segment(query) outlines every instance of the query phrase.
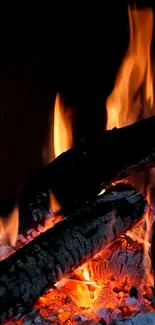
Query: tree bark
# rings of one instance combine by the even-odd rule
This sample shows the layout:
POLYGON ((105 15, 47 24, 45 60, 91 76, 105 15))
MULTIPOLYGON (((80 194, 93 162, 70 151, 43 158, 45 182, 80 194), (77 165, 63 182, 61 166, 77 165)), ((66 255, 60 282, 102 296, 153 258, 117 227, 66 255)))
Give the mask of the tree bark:
POLYGON ((54 161, 47 166, 33 179, 27 185, 27 198, 33 203, 33 197, 38 193, 47 192, 47 189, 51 189, 57 200, 60 204, 63 210, 68 212, 75 209, 75 206, 79 206, 81 203, 94 197, 104 188, 112 182, 125 178, 137 171, 143 171, 155 166, 155 143, 154 139, 155 117, 151 117, 126 127, 106 131, 101 138, 92 142, 82 141, 66 152, 57 157, 54 161))
POLYGON ((139 192, 129 185, 119 184, 105 194, 97 197, 94 201, 88 202, 74 213, 67 216, 53 227, 42 234, 16 252, 8 258, 0 263, 0 320, 1 322, 12 316, 23 312, 32 305, 36 298, 40 296, 46 289, 52 286, 58 281, 64 277, 68 276, 73 270, 83 263, 87 261, 102 248, 126 231, 135 224, 142 218, 143 214, 147 207, 147 202, 139 192))

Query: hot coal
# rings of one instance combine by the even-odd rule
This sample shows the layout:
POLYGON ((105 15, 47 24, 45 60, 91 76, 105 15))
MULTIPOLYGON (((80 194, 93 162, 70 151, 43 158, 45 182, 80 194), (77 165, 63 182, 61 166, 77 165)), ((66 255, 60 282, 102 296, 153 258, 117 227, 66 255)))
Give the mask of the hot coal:
POLYGON ((116 320, 112 321, 109 325, 148 325, 146 324, 154 325, 155 323, 155 312, 150 313, 141 315, 138 315, 134 317, 131 318, 133 319, 116 320))

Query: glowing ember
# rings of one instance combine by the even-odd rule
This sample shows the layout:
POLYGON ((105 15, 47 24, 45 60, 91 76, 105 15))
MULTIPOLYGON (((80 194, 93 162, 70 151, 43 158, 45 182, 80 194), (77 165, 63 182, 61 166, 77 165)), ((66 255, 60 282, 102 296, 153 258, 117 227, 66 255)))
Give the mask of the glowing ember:
POLYGON ((45 222, 44 226, 40 225, 38 225, 37 229, 29 229, 26 235, 24 236, 23 234, 19 234, 17 237, 16 245, 12 246, 14 247, 7 246, 9 245, 1 246, 0 249, 0 261, 7 258, 8 257, 12 254, 18 249, 19 249, 24 245, 31 241, 36 237, 38 236, 43 232, 52 227, 64 217, 62 215, 54 217, 53 217, 49 215, 46 219, 45 222))
MULTIPOLYGON (((74 271, 68 279, 64 279, 57 283, 55 289, 51 289, 43 296, 38 299, 34 306, 34 314, 30 313, 30 315, 37 323, 37 319, 43 320, 50 324, 50 322, 64 324, 76 324, 80 322, 98 322, 103 316, 107 323, 114 318, 130 317, 132 315, 145 312, 152 311, 151 302, 152 294, 150 288, 153 283, 153 275, 146 276, 143 261, 144 246, 134 241, 129 237, 125 235, 116 241, 107 248, 95 256, 91 261, 74 271)), ((16 321, 15 325, 24 323, 24 316, 20 321, 16 321)), ((9 322, 8 324, 13 324, 9 322)))

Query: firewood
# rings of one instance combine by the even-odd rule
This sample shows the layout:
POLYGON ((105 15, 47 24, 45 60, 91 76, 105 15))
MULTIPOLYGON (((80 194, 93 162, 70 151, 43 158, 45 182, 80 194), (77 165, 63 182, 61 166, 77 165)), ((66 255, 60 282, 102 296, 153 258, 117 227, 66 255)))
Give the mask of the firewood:
POLYGON ((109 243, 141 220, 144 212, 147 208, 147 203, 142 194, 129 185, 119 184, 105 194, 96 198, 92 201, 87 203, 72 214, 67 216, 61 221, 51 228, 17 251, 8 258, 0 263, 0 320, 1 322, 14 315, 25 312, 27 308, 31 306, 36 299, 48 288, 52 286, 58 281, 64 277, 68 276, 72 271, 83 263, 87 261, 109 243))
POLYGON ((139 315, 136 316, 131 319, 118 320, 114 320, 108 325, 145 325, 149 324, 150 325, 154 325, 155 323, 155 312, 151 312, 153 313, 150 313, 139 315))
POLYGON ((143 171, 155 166, 155 143, 154 139, 155 117, 150 117, 152 118, 145 119, 129 126, 118 129, 116 128, 109 131, 105 131, 103 135, 98 139, 91 142, 83 140, 72 148, 59 156, 51 163, 42 170, 35 178, 36 179, 30 181, 27 192, 30 200, 33 201, 33 198, 36 193, 41 193, 46 189, 50 188, 63 209, 68 212, 75 209, 75 205, 78 205, 94 197, 104 188, 113 182, 127 177, 138 171, 143 171))
MULTIPOLYGON (((137 285, 137 279, 146 279, 145 271, 145 267, 143 261, 144 253, 143 246, 137 242, 132 240, 128 235, 123 235, 117 239, 110 245, 105 249, 98 254, 86 264, 86 268, 89 275, 90 280, 105 284, 105 279, 111 283, 116 292, 126 289, 137 285)), ((74 270, 74 274, 76 278, 83 279, 83 265, 82 268, 74 270)))

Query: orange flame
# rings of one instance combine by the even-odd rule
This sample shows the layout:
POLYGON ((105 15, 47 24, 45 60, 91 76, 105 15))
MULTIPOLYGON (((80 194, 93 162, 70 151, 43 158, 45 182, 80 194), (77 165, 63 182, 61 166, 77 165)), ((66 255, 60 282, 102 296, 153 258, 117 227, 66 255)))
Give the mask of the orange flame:
POLYGON ((2 244, 3 245, 9 244, 13 246, 16 244, 17 237, 18 233, 18 229, 19 213, 18 207, 15 207, 12 213, 6 218, 0 218, 0 241, 2 244))
POLYGON ((49 212, 52 213, 59 213, 61 210, 61 206, 56 198, 56 197, 52 191, 50 189, 49 191, 49 212))
MULTIPOLYGON (((154 114, 153 103, 153 80, 151 68, 151 57, 150 52, 153 30, 153 12, 150 8, 138 10, 135 8, 128 7, 128 12, 130 32, 130 41, 128 49, 118 73, 113 91, 108 98, 106 103, 107 113, 107 129, 110 129, 114 127, 123 127, 135 122, 140 118, 144 118, 154 114)), ((149 254, 148 255, 149 242, 150 216, 149 217, 149 211, 145 219, 145 235, 142 227, 138 236, 143 239, 144 249, 144 264, 146 268, 146 272, 150 271, 151 265, 149 254)), ((135 231, 137 230, 133 230, 129 235, 136 237, 135 231)), ((143 184, 143 179, 140 180, 143 184)))
POLYGON ((71 109, 65 109, 65 108, 62 102, 59 94, 57 94, 55 102, 54 113, 54 149, 55 157, 59 156, 59 155, 67 150, 72 147, 73 140, 72 137, 72 113, 71 109))
MULTIPOLYGON (((72 131, 73 111, 73 110, 65 108, 63 103, 59 94, 56 95, 54 110, 54 150, 55 158, 72 147, 73 142, 72 131)), ((61 209, 61 207, 54 194, 50 191, 49 190, 50 198, 50 205, 49 207, 50 211, 58 213, 61 209)))
POLYGON ((130 41, 128 49, 118 73, 115 84, 114 89, 108 98, 106 103, 107 111, 107 129, 110 129, 114 127, 122 127, 130 124, 136 121, 140 116, 141 111, 143 107, 143 116, 146 117, 152 114, 153 100, 153 81, 151 67, 150 49, 151 45, 153 28, 153 12, 151 8, 146 9, 136 10, 129 7, 128 11, 130 31, 130 41))

